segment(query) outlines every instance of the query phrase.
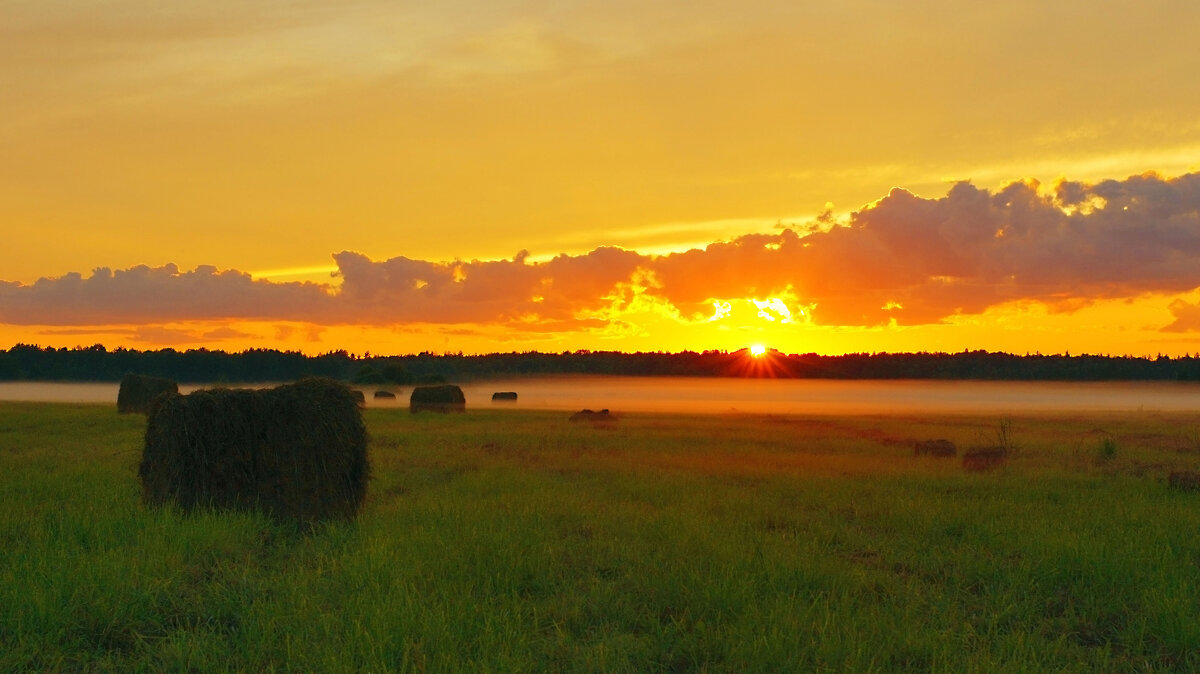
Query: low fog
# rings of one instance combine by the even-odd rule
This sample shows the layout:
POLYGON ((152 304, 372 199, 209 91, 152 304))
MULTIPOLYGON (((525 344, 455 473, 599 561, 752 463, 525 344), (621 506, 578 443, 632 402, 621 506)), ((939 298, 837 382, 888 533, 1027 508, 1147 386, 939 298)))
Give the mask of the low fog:
MULTIPOLYGON (((1080 383, 1063 382, 919 381, 753 379, 657 377, 653 378, 588 376, 479 381, 462 384, 469 409, 539 409, 572 411, 607 408, 617 413, 647 412, 712 414, 733 413, 814 415, 855 414, 962 413, 997 414, 1028 412, 1094 411, 1176 411, 1200 409, 1200 387, 1186 384, 1127 382, 1080 383), (519 393, 517 402, 492 403, 493 392, 512 391, 519 393)), ((118 383, 54 383, 0 382, 0 400, 100 403, 116 403, 118 383)), ((366 387, 357 387, 366 393, 367 407, 406 409, 411 387, 366 387), (395 400, 375 400, 371 394, 376 390, 392 390, 399 394, 395 400)), ((181 392, 191 392, 202 385, 182 385, 181 392)))

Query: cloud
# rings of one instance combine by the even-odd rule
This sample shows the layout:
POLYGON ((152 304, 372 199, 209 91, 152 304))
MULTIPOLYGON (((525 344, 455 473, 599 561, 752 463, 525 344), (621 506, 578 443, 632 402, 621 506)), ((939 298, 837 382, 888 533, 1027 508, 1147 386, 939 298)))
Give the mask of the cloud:
POLYGON ((324 328, 318 325, 311 323, 302 323, 297 325, 285 324, 278 324, 274 325, 274 336, 276 340, 286 341, 295 336, 301 336, 306 342, 315 343, 320 341, 324 328))
POLYGON ((599 248, 581 256, 561 255, 540 264, 529 264, 524 250, 511 260, 431 262, 400 257, 374 262, 362 254, 346 251, 334 255, 342 285, 255 280, 246 273, 206 266, 183 272, 172 264, 156 267, 140 266, 125 270, 95 269, 88 278, 76 272, 54 279, 43 278, 30 285, 0 281, 0 322, 9 324, 66 326, 89 325, 160 324, 178 321, 231 320, 295 321, 306 324, 344 324, 387 325, 411 323, 455 324, 464 323, 512 324, 533 331, 575 323, 580 327, 595 327, 591 314, 609 307, 648 257, 616 248, 599 248))
POLYGON ((954 185, 945 197, 929 200, 899 189, 851 216, 847 224, 801 237, 788 229, 776 235, 753 235, 660 259, 653 266, 664 297, 677 304, 702 303, 706 298, 763 297, 791 287, 796 298, 816 305, 811 318, 819 324, 878 325, 894 319, 903 325, 936 322, 956 314, 973 314, 1012 300, 1035 300, 1061 310, 1071 310, 1095 300, 1183 292, 1200 286, 1200 173, 1168 179, 1148 174, 1121 181, 1108 180, 1092 185, 1061 181, 1051 193, 1043 193, 1036 182, 1016 182, 994 192, 963 182, 954 185))
POLYGON ((1161 329, 1165 332, 1200 332, 1200 302, 1192 303, 1178 298, 1167 307, 1176 320, 1161 329))
POLYGON ((252 279, 248 274, 232 270, 220 271, 211 266, 201 266, 191 271, 180 271, 173 263, 160 267, 138 266, 125 270, 95 269, 87 279, 77 272, 53 279, 43 278, 28 286, 9 282, 0 283, 0 322, 19 325, 105 325, 194 320, 256 319, 277 316, 329 316, 332 306, 328 288, 312 283, 275 283, 252 279))
POLYGON ((178 346, 187 344, 199 345, 232 340, 254 340, 261 339, 258 335, 229 327, 223 326, 208 330, 202 329, 164 325, 141 325, 131 331, 130 340, 163 347, 178 346))
POLYGON ((201 335, 201 339, 205 341, 214 341, 251 338, 258 338, 255 334, 225 326, 206 331, 201 335))
POLYGON ((561 255, 541 264, 528 264, 525 250, 509 261, 431 262, 399 257, 376 263, 362 254, 345 251, 334 255, 343 281, 337 300, 344 319, 376 324, 399 322, 458 323, 470 322, 509 323, 568 320, 611 304, 609 298, 622 282, 627 282, 645 258, 634 252, 605 247, 577 256, 561 255))
MULTIPOLYGON (((1200 173, 1168 178, 1147 174, 1089 184, 1061 180, 1046 191, 1035 181, 1015 182, 993 192, 960 181, 943 197, 930 199, 897 189, 838 224, 751 234, 680 253, 653 256, 609 246, 532 263, 524 250, 507 260, 427 261, 400 256, 378 262, 351 250, 333 255, 341 285, 257 280, 243 272, 206 266, 183 272, 174 265, 74 273, 29 285, 0 281, 0 322, 15 325, 80 326, 159 325, 182 321, 255 320, 302 325, 492 325, 525 333, 622 328, 648 307, 677 321, 727 319, 720 309, 733 300, 753 301, 761 312, 779 321, 800 310, 806 323, 821 325, 925 324, 1019 300, 1041 302, 1054 311, 1071 312, 1098 300, 1176 294, 1200 288, 1200 173)), ((1176 319, 1166 330, 1200 330, 1200 307, 1179 300, 1169 306, 1176 319)), ((211 338, 234 338, 242 335, 214 333, 211 338)))

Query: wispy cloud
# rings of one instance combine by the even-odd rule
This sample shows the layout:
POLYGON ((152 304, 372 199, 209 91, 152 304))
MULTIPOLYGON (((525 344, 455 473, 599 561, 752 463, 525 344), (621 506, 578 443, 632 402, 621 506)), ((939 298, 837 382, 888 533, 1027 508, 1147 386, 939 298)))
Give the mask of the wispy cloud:
POLYGON ((1171 302, 1168 308, 1175 320, 1162 329, 1166 332, 1200 332, 1200 302, 1193 303, 1180 299, 1171 302))

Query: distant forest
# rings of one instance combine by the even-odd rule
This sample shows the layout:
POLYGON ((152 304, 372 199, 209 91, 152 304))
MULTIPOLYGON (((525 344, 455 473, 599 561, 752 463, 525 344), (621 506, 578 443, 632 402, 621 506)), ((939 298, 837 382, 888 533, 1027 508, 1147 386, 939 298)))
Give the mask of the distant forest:
POLYGON ((771 351, 754 359, 747 351, 653 352, 578 351, 558 353, 520 352, 475 355, 422 353, 414 355, 384 356, 334 351, 311 357, 295 351, 255 349, 232 353, 209 349, 109 350, 101 345, 68 349, 19 344, 0 353, 0 381, 117 381, 130 372, 195 383, 241 383, 290 381, 309 376, 323 376, 359 384, 414 384, 547 375, 595 375, 868 379, 956 379, 1095 381, 1115 380, 1200 381, 1200 356, 1143 358, 1126 356, 1013 354, 981 351, 950 353, 859 353, 843 355, 787 354, 771 351))

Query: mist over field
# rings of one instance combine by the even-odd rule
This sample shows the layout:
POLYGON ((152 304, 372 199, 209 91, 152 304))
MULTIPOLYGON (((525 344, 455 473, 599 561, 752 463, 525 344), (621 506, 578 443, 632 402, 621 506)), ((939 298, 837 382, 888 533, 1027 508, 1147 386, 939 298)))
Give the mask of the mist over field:
MULTIPOLYGON (((800 414, 977 413, 1087 411, 1183 411, 1200 409, 1200 387, 1185 383, 1139 382, 1004 382, 900 380, 800 380, 673 377, 565 376, 477 381, 462 384, 469 409, 513 408, 518 409, 570 410, 608 408, 615 412, 800 414), (518 402, 497 405, 490 398, 497 391, 517 391, 518 402)), ((0 382, 0 399, 51 402, 113 403, 116 399, 118 383, 90 383, 0 382)), ((407 409, 410 387, 382 385, 356 385, 366 393, 367 407, 407 409), (377 389, 398 392, 396 400, 377 400, 370 394, 377 389)), ((214 386, 207 384, 184 384, 181 393, 214 386)), ((238 384, 230 386, 255 388, 256 384, 238 384)))

